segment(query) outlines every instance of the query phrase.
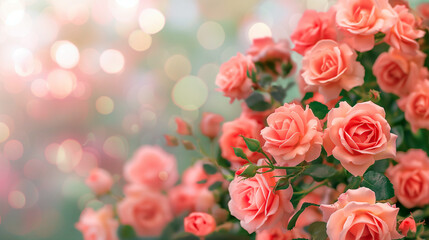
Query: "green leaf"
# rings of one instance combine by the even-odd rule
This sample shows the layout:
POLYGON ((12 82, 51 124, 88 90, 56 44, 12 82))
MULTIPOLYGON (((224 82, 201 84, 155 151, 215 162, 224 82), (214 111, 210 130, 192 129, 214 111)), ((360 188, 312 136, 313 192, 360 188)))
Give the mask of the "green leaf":
POLYGON ((384 173, 389 166, 389 164, 390 164, 388 159, 381 159, 383 160, 379 160, 375 161, 375 163, 369 167, 367 171, 373 171, 381 173, 384 173))
POLYGON ((207 183, 207 179, 202 179, 204 180, 197 181, 197 184, 203 184, 207 183))
POLYGON ((284 100, 286 96, 286 89, 281 87, 282 86, 273 86, 270 93, 271 95, 274 99, 282 104, 283 104, 284 100))
POLYGON ((319 102, 315 101, 310 103, 309 106, 313 112, 315 116, 321 119, 325 118, 325 117, 329 111, 329 108, 325 105, 319 102))
POLYGON ((389 180, 384 174, 373 171, 367 171, 363 176, 363 180, 361 185, 362 187, 366 187, 374 191, 376 196, 376 198, 378 201, 382 200, 386 200, 391 198, 394 197, 394 191, 392 183, 389 180))
POLYGON ((234 152, 236 156, 246 160, 248 160, 247 156, 246 155, 242 149, 240 148, 233 147, 234 152))
POLYGON ((244 166, 246 167, 245 169, 239 176, 247 178, 253 177, 255 176, 258 169, 258 166, 257 166, 253 164, 249 164, 244 166))
POLYGON ((248 149, 253 152, 256 152, 261 150, 261 146, 258 140, 241 136, 244 140, 248 149))
POLYGON ((120 225, 117 231, 118 237, 122 240, 132 240, 137 239, 136 233, 135 232, 132 226, 128 225, 120 225))
POLYGON ((218 189, 222 186, 223 183, 219 181, 216 182, 211 185, 210 185, 208 189, 211 191, 218 189))
POLYGON ((264 96, 260 93, 255 91, 246 99, 245 100, 246 103, 249 108, 255 111, 264 111, 269 109, 272 107, 270 103, 266 102, 264 96))
POLYGON ((301 104, 302 102, 304 106, 304 102, 309 99, 313 97, 314 95, 314 93, 312 92, 309 92, 305 93, 305 94, 303 98, 302 97, 301 104))
POLYGON ((304 170, 303 174, 309 175, 310 176, 316 181, 322 181, 327 178, 334 176, 337 172, 334 168, 323 164, 313 164, 304 170))
POLYGON ((209 164, 205 163, 207 164, 203 164, 203 168, 205 172, 209 175, 212 175, 217 173, 217 168, 211 164, 209 164))
POLYGON ((287 189, 290 186, 289 179, 285 177, 281 177, 283 178, 278 179, 278 181, 277 181, 275 186, 274 191, 287 189))
POLYGON ((287 227, 288 230, 292 230, 294 228, 299 216, 300 216, 305 209, 310 206, 319 206, 318 204, 310 203, 306 202, 304 203, 303 203, 299 211, 297 211, 293 217, 290 220, 287 227))
POLYGON ((327 230, 326 225, 327 223, 318 221, 320 222, 314 222, 309 226, 308 230, 312 237, 312 240, 325 240, 328 238, 327 234, 327 230))
POLYGON ((359 187, 360 185, 362 180, 361 177, 357 176, 358 177, 353 177, 349 180, 349 184, 346 187, 344 191, 347 191, 349 189, 355 189, 359 187))
POLYGON ((290 60, 287 64, 283 64, 281 65, 282 71, 282 76, 286 76, 289 75, 289 74, 293 68, 293 65, 291 61, 290 60))
POLYGON ((218 150, 217 159, 216 159, 218 164, 220 164, 218 165, 226 168, 230 168, 231 167, 231 163, 226 159, 222 157, 222 153, 220 148, 218 150))

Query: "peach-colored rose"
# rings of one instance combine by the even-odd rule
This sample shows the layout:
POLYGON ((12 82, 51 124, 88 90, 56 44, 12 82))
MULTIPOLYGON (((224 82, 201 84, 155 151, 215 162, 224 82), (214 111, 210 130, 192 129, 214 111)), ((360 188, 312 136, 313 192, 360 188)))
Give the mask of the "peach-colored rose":
POLYGON ((169 190, 168 195, 169 200, 171 208, 175 215, 176 216, 188 211, 194 210, 195 207, 196 197, 199 190, 192 185, 186 185, 182 184, 177 186, 176 186, 169 190))
POLYGON ((167 197, 142 185, 129 185, 124 188, 125 198, 118 203, 117 208, 120 222, 125 225, 131 225, 139 236, 158 236, 164 228, 173 218, 167 197))
POLYGON ((302 55, 303 55, 310 49, 320 40, 325 39, 329 39, 336 40, 335 15, 336 13, 335 8, 331 8, 328 12, 317 12, 314 10, 306 10, 303 14, 299 21, 297 26, 291 36, 291 40, 295 45, 293 49, 295 51, 302 55))
POLYGON ((426 79, 419 84, 408 96, 400 98, 397 102, 400 109, 404 111, 405 115, 405 119, 410 123, 411 127, 414 132, 421 128, 429 129, 429 79, 426 79))
POLYGON ((287 103, 276 109, 275 112, 268 116, 267 120, 268 126, 261 131, 261 134, 265 141, 263 148, 264 150, 272 155, 281 166, 295 166, 304 161, 310 162, 319 157, 321 150, 321 146, 323 142, 322 135, 322 127, 319 119, 315 117, 311 109, 307 106, 305 110, 299 105, 287 103))
POLYGON ((110 173, 103 169, 98 168, 94 168, 90 173, 90 175, 86 178, 85 182, 86 184, 95 194, 100 195, 104 194, 110 191, 111 188, 113 184, 113 179, 110 173))
POLYGON ((308 85, 305 90, 307 91, 318 92, 324 96, 326 102, 338 97, 342 89, 344 89, 348 91, 357 86, 362 85, 364 81, 363 79, 365 72, 363 66, 358 62, 356 61, 357 53, 346 44, 342 43, 340 44, 332 40, 321 40, 310 50, 305 55, 303 59, 303 71, 302 76, 306 84, 308 85))
POLYGON ((203 189, 201 189, 198 193, 195 200, 195 211, 202 212, 210 212, 210 211, 214 205, 215 207, 216 202, 215 195, 214 197, 213 192, 205 188, 203 189))
POLYGON ((241 166, 247 163, 247 161, 241 158, 236 156, 232 147, 242 148, 249 160, 253 162, 257 162, 263 155, 259 153, 255 152, 251 152, 247 147, 243 139, 240 135, 243 135, 244 137, 257 139, 261 141, 260 130, 264 127, 255 120, 242 116, 230 122, 225 122, 222 127, 222 134, 219 140, 219 144, 222 152, 222 157, 230 161, 235 169, 237 169, 241 166))
MULTIPOLYGON (((231 199, 228 204, 231 214, 240 220, 241 226, 250 233, 257 231, 261 231, 275 227, 280 224, 283 229, 287 225, 287 221, 294 210, 290 200, 292 196, 293 190, 291 186, 284 190, 273 191, 273 189, 276 184, 276 178, 273 176, 285 174, 285 172, 277 170, 273 172, 268 172, 261 174, 256 174, 255 177, 245 179, 236 175, 229 187, 229 192, 231 199)), ((261 172, 269 170, 267 169, 260 169, 261 172)))
POLYGON ((256 240, 290 240, 294 239, 299 238, 309 239, 311 236, 304 229, 300 228, 295 228, 291 230, 289 230, 285 232, 282 228, 276 227, 277 228, 273 228, 257 232, 256 236, 256 240))
POLYGON ((96 211, 87 207, 81 214, 79 222, 75 226, 83 235, 84 240, 96 240, 100 239, 107 240, 117 240, 118 238, 116 233, 119 225, 118 221, 113 218, 114 215, 112 206, 106 205, 100 209, 96 211))
POLYGON ((371 190, 367 188, 362 187, 358 189, 349 190, 345 193, 341 194, 337 202, 331 205, 321 205, 320 208, 322 210, 324 221, 327 221, 327 233, 330 240, 348 240, 369 239, 373 240, 390 239, 398 239, 403 237, 396 230, 396 219, 399 209, 387 203, 376 203, 375 193, 371 190))
POLYGON ((394 166, 390 166, 386 171, 386 175, 392 183, 395 190, 395 194, 399 201, 407 208, 422 207, 429 204, 429 158, 423 150, 419 149, 411 149, 406 152, 398 152, 396 160, 400 163, 394 166))
POLYGON ((193 212, 184 219, 184 226, 185 232, 191 233, 197 236, 202 237, 206 236, 210 234, 215 230, 216 226, 216 222, 212 215, 206 213, 198 212, 193 212))
POLYGON ((397 19, 397 14, 390 5, 387 0, 339 0, 337 6, 336 22, 338 27, 342 32, 344 36, 344 40, 355 49, 360 52, 371 50, 375 45, 374 35, 381 31, 384 32, 390 29, 395 23, 397 19))
POLYGON ((328 118, 327 127, 324 133, 324 146, 328 156, 332 155, 341 162, 343 167, 355 176, 362 176, 368 168, 377 160, 396 157, 396 135, 390 133, 390 127, 385 118, 385 112, 383 108, 371 102, 367 102, 359 103, 352 107, 346 102, 340 102, 339 107, 331 110, 328 114, 328 118))
POLYGON ((178 178, 177 164, 174 156, 166 152, 158 146, 152 146, 146 145, 137 150, 133 157, 124 167, 124 176, 126 180, 132 183, 143 184, 154 189, 166 189, 172 187, 177 182, 178 178))
POLYGON ((199 189, 206 188, 210 186, 214 183, 219 181, 221 182, 225 181, 221 173, 217 173, 210 175, 205 172, 203 168, 203 164, 207 162, 204 161, 197 161, 195 164, 185 170, 182 176, 182 184, 188 185, 199 189), (204 183, 200 182, 204 181, 204 183))
POLYGON ((252 80, 248 77, 247 73, 254 71, 255 67, 252 61, 250 56, 245 56, 239 53, 228 61, 221 65, 220 70, 216 78, 216 84, 219 88, 218 90, 224 93, 224 96, 230 97, 232 102, 236 99, 243 99, 248 97, 252 92, 252 80))
POLYGON ((410 231, 411 229, 411 232, 416 232, 416 224, 415 220, 411 217, 407 217, 407 218, 403 220, 400 224, 398 228, 402 235, 407 236, 409 230, 410 231))
POLYGON ((391 48, 388 52, 381 53, 373 65, 373 74, 377 77, 377 82, 383 92, 393 93, 400 96, 408 95, 409 93, 426 74, 426 70, 423 66, 425 54, 419 51, 415 56, 404 54, 400 51, 391 48))
POLYGON ((190 127, 188 123, 183 120, 182 118, 178 117, 176 117, 175 120, 177 127, 177 128, 176 132, 181 135, 192 135, 191 127, 190 127))
POLYGON ((203 135, 204 135, 210 138, 215 138, 218 134, 220 131, 221 124, 224 120, 224 119, 221 115, 207 112, 204 112, 200 124, 200 129, 203 135))
POLYGON ((421 17, 423 17, 425 19, 429 19, 429 4, 428 2, 424 3, 424 2, 418 5, 417 9, 421 17))
POLYGON ((409 12, 409 9, 403 5, 398 5, 393 8, 398 15, 398 19, 395 24, 390 30, 386 32, 385 41, 391 46, 407 54, 414 55, 419 48, 419 45, 415 39, 423 37, 425 32, 416 28, 416 20, 413 14, 409 12))

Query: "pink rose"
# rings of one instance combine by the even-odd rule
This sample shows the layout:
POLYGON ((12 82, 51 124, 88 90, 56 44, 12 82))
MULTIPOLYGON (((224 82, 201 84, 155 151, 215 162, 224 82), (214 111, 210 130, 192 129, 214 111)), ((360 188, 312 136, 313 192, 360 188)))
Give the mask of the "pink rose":
POLYGON ((345 193, 341 194, 337 202, 331 205, 326 205, 322 204, 320 207, 323 213, 324 221, 327 221, 327 233, 330 240, 337 240, 342 239, 346 240, 371 239, 375 240, 382 239, 398 239, 403 237, 396 230, 396 219, 399 209, 387 203, 376 203, 375 193, 371 190, 367 188, 362 187, 358 189, 350 189, 345 193))
POLYGON ((113 184, 113 179, 109 172, 103 169, 98 168, 94 168, 90 173, 90 175, 86 178, 85 182, 86 184, 95 194, 100 195, 104 194, 110 191, 111 188, 113 184))
POLYGON ((308 85, 305 90, 307 91, 318 92, 324 96, 326 102, 338 97, 342 89, 349 90, 364 83, 363 79, 365 72, 363 67, 360 63, 356 61, 357 54, 346 44, 340 44, 332 40, 321 40, 310 50, 305 55, 303 59, 303 71, 302 76, 306 84, 308 85))
POLYGON ((196 201, 196 197, 199 190, 193 186, 185 185, 181 184, 183 185, 180 185, 176 186, 169 190, 168 195, 170 205, 176 217, 177 216, 188 211, 194 210, 196 201))
MULTIPOLYGON (((285 190, 272 191, 276 183, 276 178, 273 176, 285 174, 285 172, 277 170, 273 172, 268 172, 261 174, 256 174, 255 177, 245 179, 236 175, 234 179, 230 184, 229 191, 231 199, 228 204, 231 214, 240 220, 241 226, 250 233, 257 231, 261 231, 272 228, 279 225, 283 228, 287 225, 287 221, 293 212, 294 210, 290 200, 293 193, 292 185, 285 190)), ((261 172, 269 170, 267 169, 260 169, 261 172)))
POLYGON ((371 50, 375 45, 374 35, 381 31, 384 32, 391 28, 395 23, 397 19, 397 15, 388 2, 388 0, 339 0, 337 6, 336 22, 338 27, 342 32, 344 36, 344 40, 356 50, 361 52, 371 50))
POLYGON ((133 227, 138 236, 158 236, 164 228, 173 218, 167 197, 157 192, 151 190, 142 185, 128 185, 124 190, 125 194, 125 198, 118 203, 117 208, 120 222, 125 225, 129 225, 133 227))
POLYGON ((178 117, 176 117, 175 120, 177 127, 177 128, 176 132, 181 135, 192 135, 192 131, 191 128, 188 123, 183 120, 182 118, 178 117))
POLYGON ((202 212, 210 212, 213 207, 215 206, 216 202, 215 195, 214 197, 213 192, 207 189, 201 189, 198 193, 195 200, 195 211, 202 212))
POLYGON ((224 96, 230 97, 232 102, 236 99, 243 99, 248 97, 252 92, 252 81, 247 74, 249 71, 251 74, 255 67, 250 57, 251 56, 244 56, 238 52, 237 56, 232 57, 229 61, 226 62, 221 65, 220 70, 216 78, 216 84, 219 88, 219 90, 224 93, 224 96))
POLYGON ((239 157, 235 156, 233 149, 235 147, 242 148, 249 160, 256 163, 259 159, 263 157, 262 153, 251 152, 247 147, 243 139, 240 135, 243 135, 244 137, 257 139, 262 140, 260 135, 260 131, 263 127, 263 125, 259 124, 256 120, 248 118, 242 116, 230 122, 225 122, 222 127, 222 134, 219 140, 219 144, 222 152, 222 157, 230 161, 235 169, 237 169, 241 166, 247 163, 247 161, 239 157))
POLYGON ((306 10, 299 21, 297 26, 291 36, 291 40, 296 46, 292 49, 302 55, 304 55, 310 49, 320 40, 325 39, 329 39, 336 40, 335 16, 336 12, 334 8, 332 8, 327 12, 317 12, 314 10, 306 10))
POLYGON ((224 119, 221 115, 212 113, 205 112, 204 114, 203 112, 203 116, 200 123, 200 129, 203 135, 204 135, 212 139, 216 137, 220 131, 221 124, 224 120, 224 119))
POLYGON ((423 17, 425 19, 429 19, 429 4, 428 2, 424 3, 424 2, 418 5, 417 9, 421 17, 423 17))
POLYGON ((423 150, 419 149, 411 149, 406 152, 398 152, 396 160, 400 163, 394 166, 390 166, 386 171, 386 175, 392 183, 395 190, 395 194, 399 201, 407 208, 422 207, 429 204, 429 158, 423 150))
POLYGON ((416 132, 420 128, 429 129, 429 79, 426 79, 419 84, 408 96, 400 98, 397 102, 400 109, 404 111, 405 115, 405 119, 409 122, 413 131, 416 132))
POLYGON ((404 54, 400 51, 391 48, 388 52, 381 53, 373 65, 373 74, 377 77, 377 82, 383 92, 393 93, 400 96, 408 95, 422 78, 424 77, 426 72, 423 63, 425 58, 425 54, 419 51, 415 56, 412 56, 404 54))
POLYGON ((221 173, 217 173, 210 175, 205 172, 203 168, 204 161, 197 161, 194 165, 190 167, 185 170, 182 176, 182 184, 188 185, 199 189, 206 188, 210 186, 214 183, 220 181, 220 182, 224 182, 225 181, 221 173), (201 182, 204 181, 204 183, 198 183, 201 182))
POLYGON ((185 232, 191 233, 197 236, 202 237, 206 236, 215 231, 216 225, 215 219, 210 214, 198 212, 194 212, 187 216, 184 220, 184 224, 185 232))
POLYGON ((367 102, 359 103, 352 107, 346 102, 341 102, 338 108, 332 109, 328 114, 327 128, 325 129, 323 146, 324 146, 328 156, 332 155, 341 162, 343 167, 355 176, 362 176, 368 168, 377 160, 396 157, 396 135, 390 133, 390 127, 385 118, 385 112, 383 108, 371 102, 367 102))
POLYGON ((276 109, 275 112, 268 116, 267 120, 268 126, 261 131, 261 134, 265 141, 263 149, 274 157, 279 165, 286 166, 295 166, 304 161, 310 162, 319 157, 321 150, 321 146, 323 141, 322 136, 322 127, 319 119, 315 117, 311 109, 307 106, 305 110, 299 105, 285 103, 284 105, 276 109))
POLYGON ((401 222, 399 227, 398 228, 400 232, 401 230, 402 235, 407 236, 408 232, 409 231, 416 232, 416 224, 415 220, 411 217, 408 217, 401 222))
POLYGON ((419 45, 415 39, 420 38, 424 36, 425 32, 416 28, 416 21, 414 15, 408 11, 410 10, 406 6, 402 5, 398 5, 393 8, 398 15, 398 19, 395 24, 390 30, 386 32, 385 41, 391 46, 407 54, 414 55, 419 48, 419 45))
POLYGON ((273 228, 257 232, 256 236, 256 240, 290 240, 294 239, 299 238, 309 239, 311 236, 303 229, 299 228, 295 228, 291 230, 285 231, 281 228, 277 227, 278 228, 273 228))
POLYGON ((89 208, 84 209, 84 210, 81 214, 79 222, 75 225, 78 230, 82 232, 84 240, 94 240, 98 239, 109 240, 117 240, 118 238, 116 234, 119 225, 118 221, 113 218, 114 214, 113 211, 112 206, 106 205, 97 211, 89 208))
POLYGON ((178 178, 177 164, 174 156, 166 152, 158 146, 143 146, 136 152, 131 160, 124 165, 124 176, 126 180, 132 183, 143 184, 154 189, 166 189, 172 187, 177 182, 178 178))

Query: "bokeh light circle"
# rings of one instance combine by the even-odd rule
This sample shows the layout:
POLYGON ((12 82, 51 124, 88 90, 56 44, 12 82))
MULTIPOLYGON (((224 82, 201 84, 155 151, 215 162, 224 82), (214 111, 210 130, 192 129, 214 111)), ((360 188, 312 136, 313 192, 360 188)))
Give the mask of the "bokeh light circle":
POLYGON ((96 101, 96 109, 100 114, 107 115, 113 112, 114 108, 114 104, 113 100, 109 97, 105 96, 100 96, 96 101))
POLYGON ((225 39, 225 33, 223 28, 219 23, 211 21, 210 21, 203 23, 199 28, 197 34, 197 38, 200 44, 205 48, 209 50, 211 50, 219 48, 223 43, 225 39))
POLYGON ((14 190, 16 191, 11 191, 8 196, 8 200, 9 204, 12 208, 19 209, 23 208, 25 206, 26 200, 25 195, 20 191, 18 191, 14 190))
POLYGON ((172 98, 175 104, 181 108, 189 111, 196 110, 202 106, 206 102, 208 95, 208 90, 207 86, 205 82, 199 78, 194 76, 186 76, 178 81, 175 85, 172 91, 172 98))
POLYGON ((272 33, 270 27, 264 23, 260 22, 253 24, 250 28, 248 34, 250 41, 253 41, 253 39, 265 37, 271 37, 272 35, 272 33))
POLYGON ((141 11, 138 19, 140 28, 146 33, 149 34, 153 34, 157 33, 162 30, 165 24, 165 18, 163 14, 158 10, 153 8, 147 8, 141 11))
POLYGON ((52 71, 51 71, 47 77, 47 82, 50 93, 53 97, 59 99, 63 99, 70 95, 70 94, 74 89, 76 85, 76 77, 73 72, 68 71, 60 69, 56 69, 52 71))
POLYGON ((5 124, 6 123, 0 122, 0 143, 1 143, 8 139, 10 135, 10 131, 9 127, 5 124))
POLYGON ((53 59, 59 66, 63 68, 70 69, 74 67, 78 64, 80 56, 78 48, 72 43, 69 41, 56 41, 52 46, 51 51, 51 55, 53 59))
POLYGON ((152 43, 152 36, 140 30, 135 30, 129 35, 128 42, 131 48, 137 51, 144 51, 150 48, 150 47, 152 43))
POLYGON ((120 72, 123 70, 125 63, 125 59, 123 55, 120 51, 113 49, 106 49, 100 56, 100 61, 99 59, 100 66, 104 72, 108 73, 109 74, 115 74, 120 72))
POLYGON ((169 57, 166 62, 164 66, 164 69, 168 77, 172 79, 173 80, 177 80, 181 78, 190 74, 191 70, 191 64, 187 57, 186 57, 182 55, 174 55, 170 57, 169 57))

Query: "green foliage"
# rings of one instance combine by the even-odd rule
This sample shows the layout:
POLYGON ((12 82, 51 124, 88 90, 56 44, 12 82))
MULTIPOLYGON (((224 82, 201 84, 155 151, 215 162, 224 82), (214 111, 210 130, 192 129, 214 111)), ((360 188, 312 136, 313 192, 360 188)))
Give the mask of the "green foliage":
POLYGON ((253 110, 256 111, 264 111, 270 109, 272 105, 268 102, 266 102, 264 97, 260 92, 254 91, 249 97, 245 99, 245 101, 248 107, 253 110))
POLYGON ((246 178, 254 177, 256 175, 258 168, 259 167, 253 164, 249 164, 244 166, 246 167, 245 170, 239 175, 246 178))
POLYGON ((329 110, 329 108, 325 105, 319 102, 315 101, 309 104, 310 109, 313 111, 314 115, 320 119, 324 119, 327 114, 328 114, 329 110))
POLYGON ((361 184, 362 187, 366 187, 374 191, 376 196, 376 198, 378 201, 382 200, 386 200, 391 198, 394 197, 394 191, 392 183, 389 180, 384 174, 377 172, 373 171, 369 171, 364 174, 362 183, 361 184))
POLYGON ((309 226, 308 230, 312 237, 311 239, 314 240, 325 240, 328 238, 327 234, 327 230, 326 225, 327 223, 318 221, 320 222, 314 222, 309 226))
POLYGON ((307 92, 304 96, 301 101, 301 102, 304 106, 305 104, 304 102, 313 97, 314 95, 314 93, 312 92, 307 92))
POLYGON ((285 177, 281 177, 283 178, 278 179, 274 188, 274 191, 287 189, 290 186, 289 179, 285 177))
POLYGON ((216 181, 216 182, 211 185, 210 185, 208 189, 211 191, 213 191, 219 189, 222 185, 223 183, 219 181, 216 181))
POLYGON ((134 230, 132 226, 128 225, 120 225, 117 231, 117 232, 119 239, 124 240, 136 240, 138 239, 134 230))
POLYGON ((243 150, 240 148, 233 147, 234 153, 236 156, 246 160, 248 160, 248 159, 243 150))
POLYGON ((290 230, 294 228, 298 218, 304 211, 307 207, 314 206, 319 206, 318 204, 310 203, 306 202, 304 203, 303 203, 300 209, 301 210, 298 210, 290 220, 288 224, 287 229, 290 230))
POLYGON ((384 173, 389 166, 390 163, 388 159, 383 159, 381 160, 374 161, 376 162, 368 168, 367 172, 369 171, 373 171, 381 173, 385 174, 384 173))
POLYGON ((245 142, 248 149, 253 152, 257 152, 261 150, 261 146, 259 141, 255 139, 249 138, 242 136, 241 136, 245 142))
POLYGON ((329 178, 335 175, 337 172, 334 168, 323 164, 313 164, 304 170, 303 174, 311 176, 315 181, 322 181, 327 178, 329 178))

